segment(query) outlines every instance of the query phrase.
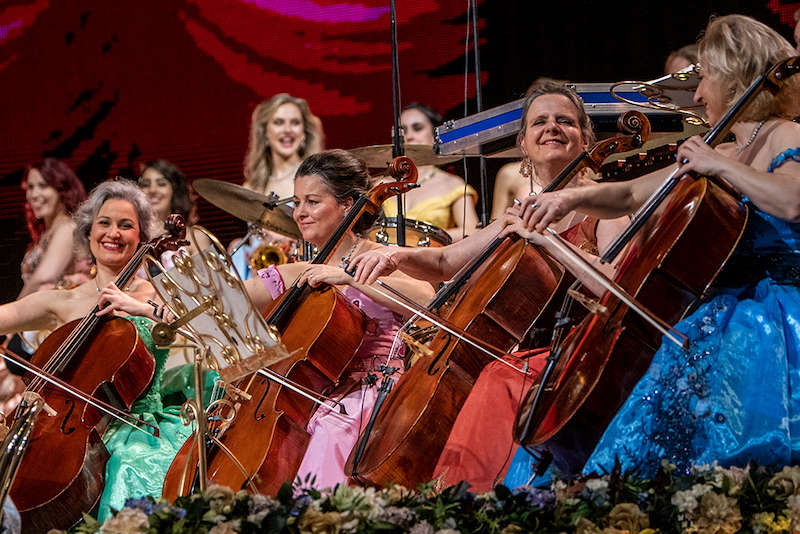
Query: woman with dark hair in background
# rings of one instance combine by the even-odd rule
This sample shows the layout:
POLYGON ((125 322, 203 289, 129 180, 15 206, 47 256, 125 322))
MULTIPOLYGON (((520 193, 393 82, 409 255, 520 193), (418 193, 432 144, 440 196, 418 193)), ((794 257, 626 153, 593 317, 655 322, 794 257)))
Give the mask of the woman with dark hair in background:
MULTIPOLYGON (((193 254, 199 249, 204 249, 210 245, 210 241, 206 235, 201 232, 192 233, 191 228, 197 221, 196 208, 190 194, 190 187, 182 171, 168 160, 158 159, 146 162, 143 166, 141 175, 138 181, 138 185, 145 193, 152 206, 157 226, 161 227, 170 214, 178 214, 184 217, 187 227, 187 238, 190 242, 189 252, 193 254)), ((169 251, 162 258, 162 263, 166 262, 164 266, 171 266, 170 258, 175 254, 169 251)))
MULTIPOLYGON (((479 223, 475 205, 478 193, 460 177, 446 172, 432 165, 419 166, 418 188, 413 189, 404 195, 405 216, 411 219, 431 224, 446 231, 455 241, 474 232, 479 223)), ((434 127, 442 123, 442 117, 428 106, 415 102, 405 107, 401 115, 401 127, 403 131, 405 145, 424 145, 432 148, 434 144, 434 127)), ((383 208, 387 217, 395 217, 397 213, 396 198, 391 198, 384 203, 383 208)))

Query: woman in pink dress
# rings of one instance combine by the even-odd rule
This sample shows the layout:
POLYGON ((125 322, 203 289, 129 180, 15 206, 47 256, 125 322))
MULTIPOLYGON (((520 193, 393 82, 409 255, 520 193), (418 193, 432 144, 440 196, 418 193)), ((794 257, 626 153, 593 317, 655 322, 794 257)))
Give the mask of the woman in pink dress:
MULTIPOLYGON (((377 395, 377 387, 367 378, 369 374, 379 374, 378 368, 387 363, 394 337, 408 312, 386 298, 371 285, 357 283, 341 268, 353 255, 383 246, 361 238, 358 226, 345 235, 338 248, 327 263, 315 265, 303 262, 272 266, 259 272, 259 277, 247 281, 246 285, 254 303, 262 312, 289 286, 296 281, 299 285, 308 284, 312 287, 328 284, 337 286, 351 302, 363 312, 368 321, 364 338, 344 377, 330 395, 344 405, 347 415, 325 406, 319 408, 306 427, 312 438, 298 472, 299 479, 314 477, 316 487, 325 488, 347 481, 343 468, 363 426, 368 419, 377 395)), ((353 205, 356 198, 368 190, 369 178, 364 163, 343 150, 331 150, 310 156, 298 168, 294 181, 294 217, 305 240, 321 248, 328 241, 353 205)), ((386 283, 423 305, 433 296, 432 285, 398 272, 383 278, 386 283)), ((402 372, 402 363, 397 354, 388 364, 402 372)))

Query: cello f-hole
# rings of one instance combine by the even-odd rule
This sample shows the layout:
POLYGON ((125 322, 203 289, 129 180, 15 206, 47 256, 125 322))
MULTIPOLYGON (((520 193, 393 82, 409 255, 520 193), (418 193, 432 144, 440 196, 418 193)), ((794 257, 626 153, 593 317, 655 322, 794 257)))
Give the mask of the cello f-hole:
POLYGON ((447 341, 437 354, 429 366, 427 372, 431 377, 439 372, 438 364, 442 357, 445 352, 446 354, 448 347, 453 343, 453 337, 449 334, 447 334, 447 341))
POLYGON ((73 425, 66 429, 66 426, 74 410, 75 406, 75 401, 72 399, 66 399, 65 403, 69 408, 66 415, 63 420, 61 426, 61 431, 63 434, 68 435, 74 432, 76 428, 73 425))
POLYGON ((265 379, 263 382, 266 382, 266 386, 262 395, 258 403, 254 412, 254 417, 255 421, 261 421, 268 415, 261 410, 262 405, 264 402, 270 390, 271 386, 270 381, 265 379))

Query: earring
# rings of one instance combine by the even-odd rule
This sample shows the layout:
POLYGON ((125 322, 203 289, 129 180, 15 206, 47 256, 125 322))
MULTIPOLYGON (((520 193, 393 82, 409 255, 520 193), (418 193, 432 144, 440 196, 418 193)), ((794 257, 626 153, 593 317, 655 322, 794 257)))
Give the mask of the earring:
POLYGON ((306 149, 306 137, 304 136, 301 141, 299 148, 302 152, 303 151, 306 149))
POLYGON ((530 178, 532 176, 533 170, 531 161, 529 157, 525 156, 520 163, 519 174, 526 178, 530 178))

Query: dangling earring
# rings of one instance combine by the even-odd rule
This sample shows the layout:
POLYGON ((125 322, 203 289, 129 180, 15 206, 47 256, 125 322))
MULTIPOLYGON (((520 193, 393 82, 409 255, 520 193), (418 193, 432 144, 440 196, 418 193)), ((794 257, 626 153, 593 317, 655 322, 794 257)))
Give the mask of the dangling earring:
POLYGON ((526 178, 530 178, 533 173, 532 163, 529 157, 525 156, 520 163, 519 171, 520 175, 526 178))
POLYGON ((306 147, 306 137, 305 135, 302 139, 299 147, 300 151, 305 151, 306 147))

